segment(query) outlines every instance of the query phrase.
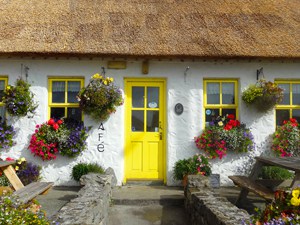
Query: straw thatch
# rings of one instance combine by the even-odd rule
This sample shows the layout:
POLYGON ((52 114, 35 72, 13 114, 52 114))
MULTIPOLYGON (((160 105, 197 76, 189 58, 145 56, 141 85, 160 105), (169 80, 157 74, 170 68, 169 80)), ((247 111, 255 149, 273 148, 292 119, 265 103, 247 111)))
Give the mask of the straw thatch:
POLYGON ((28 54, 32 53, 45 54, 74 54, 105 56, 153 56, 176 57, 259 57, 282 58, 300 58, 300 0, 29 0, 0 0, 0 54, 28 54))

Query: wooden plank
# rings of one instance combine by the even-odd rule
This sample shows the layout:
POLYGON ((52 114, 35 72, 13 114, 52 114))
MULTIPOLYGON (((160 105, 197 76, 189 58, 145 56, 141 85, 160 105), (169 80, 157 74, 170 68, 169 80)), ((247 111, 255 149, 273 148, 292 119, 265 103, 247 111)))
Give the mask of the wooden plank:
POLYGON ((21 181, 17 175, 14 169, 10 164, 9 166, 8 166, 4 168, 2 168, 2 170, 12 185, 15 190, 18 190, 24 187, 23 183, 21 181))
POLYGON ((255 157, 256 160, 261 162, 265 164, 265 165, 278 166, 291 170, 300 172, 300 158, 298 157, 264 157, 260 156, 262 157, 255 157))
POLYGON ((229 176, 230 179, 237 185, 260 196, 268 200, 272 200, 274 197, 274 192, 271 190, 260 184, 254 182, 256 181, 252 180, 245 176, 229 176))
POLYGON ((13 193, 13 195, 15 195, 19 197, 20 201, 25 202, 29 201, 36 197, 36 196, 45 192, 50 188, 53 186, 53 182, 34 182, 13 193))
POLYGON ((4 168, 15 163, 17 161, 0 161, 0 168, 4 167, 2 168, 4 168))
POLYGON ((296 172, 293 180, 291 186, 291 188, 295 188, 300 186, 300 172, 296 172))

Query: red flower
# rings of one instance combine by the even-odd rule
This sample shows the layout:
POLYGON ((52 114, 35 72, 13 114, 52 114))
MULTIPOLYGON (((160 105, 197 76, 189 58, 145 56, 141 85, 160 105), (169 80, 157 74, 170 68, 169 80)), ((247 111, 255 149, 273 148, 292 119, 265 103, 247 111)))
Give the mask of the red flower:
POLYGON ((57 123, 54 123, 53 125, 53 129, 56 130, 58 130, 59 126, 57 123))
POLYGON ((64 122, 62 120, 58 120, 57 123, 59 125, 60 125, 64 122))
POLYGON ((55 123, 54 119, 51 118, 48 122, 48 125, 54 125, 55 123))
POLYGON ((224 130, 231 130, 233 128, 232 125, 230 125, 229 123, 225 125, 224 130))
POLYGON ((9 161, 14 161, 14 159, 9 157, 8 157, 4 160, 9 161))
POLYGON ((228 114, 227 118, 230 119, 234 120, 235 117, 234 114, 228 114))
POLYGON ((290 122, 293 123, 297 123, 297 120, 293 118, 290 118, 290 122))

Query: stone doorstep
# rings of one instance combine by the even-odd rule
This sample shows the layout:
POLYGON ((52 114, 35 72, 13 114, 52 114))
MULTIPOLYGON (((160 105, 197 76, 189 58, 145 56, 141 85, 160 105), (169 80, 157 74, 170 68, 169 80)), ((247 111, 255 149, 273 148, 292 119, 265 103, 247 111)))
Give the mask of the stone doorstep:
POLYGON ((182 197, 175 196, 177 197, 168 196, 170 197, 167 197, 159 199, 118 199, 112 198, 112 204, 117 205, 135 205, 139 206, 154 205, 160 205, 167 206, 165 205, 171 206, 169 205, 177 206, 184 205, 184 199, 183 195, 182 197))

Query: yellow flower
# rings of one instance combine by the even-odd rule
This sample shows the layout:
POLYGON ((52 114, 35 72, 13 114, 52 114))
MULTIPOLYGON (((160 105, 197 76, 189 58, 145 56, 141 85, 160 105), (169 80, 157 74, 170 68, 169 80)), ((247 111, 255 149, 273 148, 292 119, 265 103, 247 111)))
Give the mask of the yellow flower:
POLYGON ((293 197, 291 199, 291 204, 295 206, 299 206, 300 204, 300 195, 299 197, 300 193, 300 190, 299 189, 295 189, 292 191, 292 195, 293 197))
POLYGON ((112 78, 110 78, 110 81, 113 82, 115 80, 112 78))
POLYGON ((19 169, 18 165, 17 167, 16 165, 15 170, 18 171, 19 169))
POLYGON ((9 84, 6 88, 6 90, 10 90, 11 88, 11 86, 9 84))
POLYGON ((92 78, 95 79, 101 79, 103 77, 99 74, 97 73, 93 75, 92 78))
POLYGON ((218 124, 219 126, 223 126, 223 122, 221 121, 219 121, 218 124))
POLYGON ((107 81, 105 80, 103 81, 104 85, 107 85, 107 81))
POLYGON ((25 157, 23 157, 19 160, 21 160, 21 162, 25 162, 26 161, 25 157))

